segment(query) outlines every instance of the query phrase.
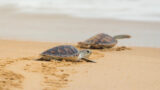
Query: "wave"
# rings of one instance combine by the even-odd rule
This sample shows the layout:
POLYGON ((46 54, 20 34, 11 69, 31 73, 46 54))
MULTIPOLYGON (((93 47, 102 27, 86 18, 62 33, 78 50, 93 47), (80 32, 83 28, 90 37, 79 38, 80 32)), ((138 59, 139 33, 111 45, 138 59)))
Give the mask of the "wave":
POLYGON ((0 6, 6 6, 4 5, 10 6, 8 5, 14 6, 18 8, 20 8, 21 12, 34 13, 46 13, 61 14, 65 14, 73 16, 91 18, 114 18, 118 19, 135 20, 147 20, 160 21, 160 1, 156 0, 0 0, 0 6))

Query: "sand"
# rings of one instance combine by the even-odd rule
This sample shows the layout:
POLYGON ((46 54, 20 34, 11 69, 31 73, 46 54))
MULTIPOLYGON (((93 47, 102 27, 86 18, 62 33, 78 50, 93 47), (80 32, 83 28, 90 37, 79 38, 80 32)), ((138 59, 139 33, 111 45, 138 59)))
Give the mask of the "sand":
MULTIPOLYGON (((35 59, 39 58, 39 54, 43 51, 54 46, 64 44, 70 44, 68 43, 63 43, 41 42, 24 41, 8 40, 0 40, 0 53, 1 51, 0 58, 0 90, 159 90, 160 86, 160 70, 159 72, 160 66, 160 48, 136 47, 128 47, 124 50, 116 51, 116 49, 96 50, 92 50, 93 53, 90 58, 91 59, 97 62, 96 63, 78 62, 79 63, 74 62, 70 62, 62 61, 62 62, 51 60, 53 61, 38 61, 35 59)), ((71 44, 74 45, 76 44, 71 44)))

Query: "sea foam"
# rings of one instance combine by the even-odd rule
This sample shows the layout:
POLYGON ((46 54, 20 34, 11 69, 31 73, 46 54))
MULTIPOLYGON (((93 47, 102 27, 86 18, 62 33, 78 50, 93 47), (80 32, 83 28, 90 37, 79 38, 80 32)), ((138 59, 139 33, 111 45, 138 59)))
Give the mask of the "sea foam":
POLYGON ((18 9, 19 7, 21 12, 32 13, 40 13, 59 14, 65 14, 73 16, 91 18, 109 18, 131 20, 143 20, 156 21, 160 21, 160 1, 158 0, 0 0, 0 6, 3 6, 7 5, 7 6, 11 5, 17 7, 18 9))

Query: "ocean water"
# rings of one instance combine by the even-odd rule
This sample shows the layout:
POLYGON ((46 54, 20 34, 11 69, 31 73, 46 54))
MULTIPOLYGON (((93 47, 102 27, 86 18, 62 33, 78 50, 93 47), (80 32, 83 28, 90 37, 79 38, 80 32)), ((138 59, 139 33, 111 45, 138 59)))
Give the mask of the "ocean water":
POLYGON ((14 7, 19 8, 19 12, 30 13, 40 13, 59 14, 64 14, 76 17, 93 18, 109 18, 127 20, 134 20, 153 21, 160 21, 160 0, 0 0, 0 6, 10 6, 14 7))

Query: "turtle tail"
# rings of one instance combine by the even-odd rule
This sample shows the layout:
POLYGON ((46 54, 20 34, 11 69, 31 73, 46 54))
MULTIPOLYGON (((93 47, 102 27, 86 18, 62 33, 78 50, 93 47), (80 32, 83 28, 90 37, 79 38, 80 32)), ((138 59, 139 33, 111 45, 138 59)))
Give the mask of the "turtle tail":
POLYGON ((129 35, 117 35, 112 38, 116 39, 120 39, 131 38, 131 36, 129 35))

